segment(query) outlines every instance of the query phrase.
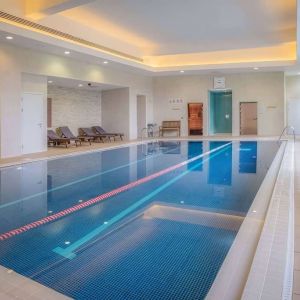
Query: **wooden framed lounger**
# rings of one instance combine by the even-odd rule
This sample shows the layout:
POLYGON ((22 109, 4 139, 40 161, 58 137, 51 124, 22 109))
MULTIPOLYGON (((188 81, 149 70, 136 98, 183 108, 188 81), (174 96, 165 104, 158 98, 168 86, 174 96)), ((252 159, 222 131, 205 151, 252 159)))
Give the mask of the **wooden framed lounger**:
POLYGON ((81 146, 82 142, 88 141, 91 146, 91 142, 92 138, 84 136, 78 136, 76 137, 71 131, 68 126, 64 126, 57 128, 57 130, 58 134, 62 137, 69 138, 71 140, 75 141, 77 147, 77 143, 79 143, 81 146))
POLYGON ((92 128, 79 128, 79 132, 80 136, 82 136, 90 138, 94 141, 98 141, 97 140, 104 142, 104 139, 110 136, 104 135, 100 135, 93 132, 92 128))
POLYGON ((64 144, 66 147, 67 148, 70 143, 70 139, 66 138, 60 137, 52 130, 48 130, 47 133, 48 142, 48 146, 52 145, 54 146, 58 146, 62 144, 64 144))
POLYGON ((118 137, 122 140, 123 140, 124 134, 122 133, 113 133, 107 132, 100 126, 93 126, 92 128, 95 133, 102 135, 107 135, 114 138, 114 141, 116 137, 118 137))

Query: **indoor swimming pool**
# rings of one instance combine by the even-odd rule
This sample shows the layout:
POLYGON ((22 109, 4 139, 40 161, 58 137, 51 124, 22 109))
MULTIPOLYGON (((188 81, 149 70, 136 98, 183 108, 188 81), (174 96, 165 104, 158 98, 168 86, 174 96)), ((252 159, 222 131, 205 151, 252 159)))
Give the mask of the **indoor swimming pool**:
POLYGON ((213 283, 265 176, 279 148, 279 143, 272 141, 170 141, 153 142, 35 162, 0 169, 0 265, 12 270, 72 298, 79 299, 204 299, 213 283))

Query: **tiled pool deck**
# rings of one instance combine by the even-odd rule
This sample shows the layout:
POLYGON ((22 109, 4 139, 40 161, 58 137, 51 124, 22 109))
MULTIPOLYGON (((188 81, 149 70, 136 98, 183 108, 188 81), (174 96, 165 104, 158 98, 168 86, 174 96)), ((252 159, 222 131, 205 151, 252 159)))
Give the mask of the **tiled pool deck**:
POLYGON ((295 233, 294 231, 295 236, 294 253, 294 274, 293 295, 293 299, 296 300, 300 300, 300 142, 297 142, 295 146, 295 233))

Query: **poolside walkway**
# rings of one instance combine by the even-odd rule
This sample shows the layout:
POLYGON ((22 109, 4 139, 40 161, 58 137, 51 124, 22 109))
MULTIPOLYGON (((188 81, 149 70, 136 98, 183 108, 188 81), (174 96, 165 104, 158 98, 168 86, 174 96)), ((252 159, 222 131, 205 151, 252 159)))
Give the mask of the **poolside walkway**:
POLYGON ((300 300, 300 142, 296 142, 295 147, 295 239, 294 252, 294 274, 293 295, 293 300, 300 300))
MULTIPOLYGON (((133 144, 142 141, 140 139, 128 141, 129 140, 101 143, 93 143, 90 146, 89 143, 84 143, 80 146, 77 147, 73 144, 67 148, 63 147, 49 147, 47 151, 31 154, 24 155, 20 156, 0 159, 0 167, 3 167, 18 164, 27 163, 33 161, 40 160, 57 157, 65 155, 69 155, 82 153, 92 151, 96 151, 102 149, 108 149, 112 147, 116 147, 124 145, 133 144)), ((220 135, 222 136, 215 136, 211 137, 203 136, 189 136, 181 137, 159 138, 160 139, 182 140, 186 139, 193 140, 273 140, 279 138, 274 136, 266 137, 268 136, 263 137, 251 136, 238 137, 228 136, 220 135)), ((152 139, 144 139, 144 141, 150 140, 152 139)), ((158 139, 156 136, 154 140, 158 139)))
POLYGON ((136 141, 118 141, 114 142, 98 143, 93 143, 90 146, 89 143, 84 143, 80 146, 77 147, 73 144, 66 149, 65 146, 57 147, 49 147, 47 151, 31 154, 24 155, 15 157, 0 159, 0 167, 2 167, 17 164, 27 163, 33 161, 51 158, 67 155, 76 154, 92 151, 96 151, 102 149, 107 149, 112 147, 116 147, 131 143, 136 143, 136 141))

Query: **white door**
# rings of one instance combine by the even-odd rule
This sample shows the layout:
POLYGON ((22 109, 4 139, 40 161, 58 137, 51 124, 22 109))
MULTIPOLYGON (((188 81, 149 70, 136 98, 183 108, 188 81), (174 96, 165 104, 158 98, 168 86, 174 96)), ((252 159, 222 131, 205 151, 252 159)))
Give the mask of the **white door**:
POLYGON ((38 94, 24 93, 22 100, 22 144, 23 154, 39 152, 45 150, 44 140, 43 121, 43 104, 44 94, 38 94))
MULTIPOLYGON (((300 113, 300 99, 298 100, 290 100, 288 103, 288 124, 289 126, 293 126, 295 130, 295 133, 296 135, 300 135, 300 117, 299 119, 300 113)), ((291 132, 288 133, 291 134, 291 132)))

